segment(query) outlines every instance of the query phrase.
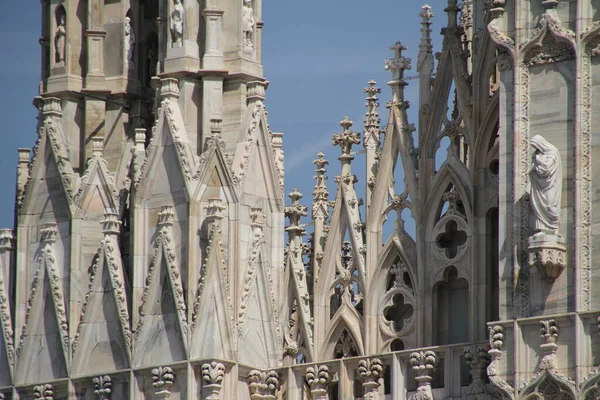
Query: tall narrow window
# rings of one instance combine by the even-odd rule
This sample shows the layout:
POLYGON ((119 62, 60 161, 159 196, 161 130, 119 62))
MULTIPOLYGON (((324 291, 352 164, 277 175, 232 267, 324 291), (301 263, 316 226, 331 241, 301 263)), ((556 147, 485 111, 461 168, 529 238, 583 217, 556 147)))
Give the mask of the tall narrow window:
POLYGON ((498 208, 490 208, 486 215, 486 258, 488 296, 487 307, 487 321, 497 321, 499 318, 499 254, 498 220, 499 216, 498 208))
POLYGON ((434 289, 437 307, 434 311, 434 321, 436 321, 436 333, 435 340, 437 345, 442 345, 467 342, 469 335, 469 291, 468 282, 464 279, 458 277, 458 272, 455 267, 448 267, 445 272, 445 280, 438 283, 434 289))

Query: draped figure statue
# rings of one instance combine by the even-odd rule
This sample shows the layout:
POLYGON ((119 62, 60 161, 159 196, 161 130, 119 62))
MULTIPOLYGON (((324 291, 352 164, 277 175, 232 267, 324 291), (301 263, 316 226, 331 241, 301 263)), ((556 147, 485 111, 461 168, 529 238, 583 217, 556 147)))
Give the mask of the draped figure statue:
POLYGON ((531 191, 530 195, 531 207, 534 215, 534 233, 544 233, 559 234, 559 224, 561 204, 562 180, 562 168, 559 150, 540 135, 536 135, 530 140, 530 144, 535 150, 533 158, 533 167, 531 173, 531 191))

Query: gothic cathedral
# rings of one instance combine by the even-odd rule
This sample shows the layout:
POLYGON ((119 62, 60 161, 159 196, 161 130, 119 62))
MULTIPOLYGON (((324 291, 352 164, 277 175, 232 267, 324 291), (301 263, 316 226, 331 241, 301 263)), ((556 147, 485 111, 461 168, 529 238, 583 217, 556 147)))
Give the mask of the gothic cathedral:
POLYGON ((416 72, 418 76, 417 121, 409 121, 406 71, 413 67, 397 41, 384 64, 390 78, 383 125, 379 105, 382 90, 372 80, 366 89, 366 114, 361 135, 346 117, 332 140, 339 154, 340 174, 327 181, 328 159, 318 153, 311 208, 296 189, 284 194, 283 134, 270 130, 264 103, 267 85, 261 64, 262 0, 42 0, 42 83, 34 104, 38 110, 38 139, 33 149, 19 149, 14 229, 0 229, 0 399, 118 399, 305 400, 316 399, 415 400, 470 399, 583 400, 600 398, 600 207, 600 137, 600 0, 448 0, 441 52, 433 54, 430 6, 423 6, 416 72), (354 173, 360 169, 367 177, 359 183, 354 173), (395 184, 401 169, 405 185, 395 184), (357 150, 366 156, 354 162, 357 150))

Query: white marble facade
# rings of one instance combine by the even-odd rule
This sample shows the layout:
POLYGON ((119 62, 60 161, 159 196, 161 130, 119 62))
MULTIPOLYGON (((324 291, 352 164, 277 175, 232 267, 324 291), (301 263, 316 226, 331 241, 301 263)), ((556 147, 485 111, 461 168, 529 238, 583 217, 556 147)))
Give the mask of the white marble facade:
POLYGON ((399 41, 383 64, 392 77, 386 95, 372 80, 365 89, 366 111, 362 136, 346 116, 332 140, 339 149, 340 175, 327 183, 328 161, 321 152, 315 157, 315 186, 311 208, 296 189, 284 197, 283 134, 270 131, 264 101, 267 85, 260 62, 261 0, 147 0, 143 2, 88 0, 91 12, 86 22, 76 17, 82 0, 43 0, 43 85, 34 102, 39 111, 38 139, 33 150, 18 149, 16 230, 0 229, 0 399, 353 399, 574 399, 600 396, 600 305, 596 205, 600 206, 592 171, 600 171, 595 126, 599 126, 600 48, 600 3, 580 0, 478 0, 461 4, 448 0, 444 46, 436 57, 431 42, 432 9, 423 5, 421 39, 416 63, 419 121, 408 120, 404 73, 413 66, 399 41), (356 168, 366 168, 365 199, 357 197, 356 168), (404 192, 395 192, 394 169, 403 168, 406 179, 404 192), (352 154, 362 142, 367 161, 359 166, 352 154), (438 149, 443 138, 450 142, 441 164, 438 149), (389 99, 387 118, 380 114, 379 99, 389 99), (309 218, 313 226, 310 242, 303 227, 309 218), (411 216, 417 228, 414 233, 404 229, 411 216), (445 110, 455 95, 454 110, 445 110), (418 143, 412 139, 418 121, 418 143))

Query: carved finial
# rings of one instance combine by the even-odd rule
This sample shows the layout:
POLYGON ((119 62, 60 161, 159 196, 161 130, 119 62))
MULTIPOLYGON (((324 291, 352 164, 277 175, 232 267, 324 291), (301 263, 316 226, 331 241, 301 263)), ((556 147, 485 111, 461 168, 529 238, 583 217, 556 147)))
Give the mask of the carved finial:
POLYGON ((547 10, 549 10, 557 8, 559 1, 557 0, 542 0, 541 3, 543 7, 547 10))
POLYGON ((110 399, 110 396, 112 392, 112 381, 110 376, 105 375, 103 376, 98 376, 94 378, 93 377, 94 393, 102 400, 106 400, 110 399))
POLYGON ((251 221, 251 226, 254 228, 261 228, 265 225, 266 221, 266 217, 263 211, 262 207, 251 207, 250 211, 251 221))
POLYGON ((424 352, 423 351, 419 352, 413 352, 410 356, 410 363, 413 369, 416 374, 416 379, 420 387, 429 385, 432 378, 431 374, 435 371, 437 364, 437 358, 436 354, 432 351, 428 351, 424 352))
POLYGON ((158 215, 158 225, 161 226, 170 226, 173 224, 174 220, 174 206, 172 205, 165 205, 161 207, 161 210, 158 215))
POLYGON ((21 164, 26 164, 30 162, 30 158, 31 150, 28 148, 19 148, 18 151, 18 163, 21 164))
POLYGON ((159 367, 155 368, 151 371, 153 382, 153 386, 156 390, 156 394, 157 398, 162 399, 168 399, 170 396, 170 387, 173 385, 175 378, 173 371, 170 367, 159 367))
POLYGON ((358 371, 361 381, 362 381, 363 391, 365 395, 364 399, 371 398, 368 394, 377 391, 380 385, 380 380, 383 376, 384 366, 380 359, 376 358, 371 358, 373 359, 368 359, 359 361, 358 367, 358 371))
POLYGON ((161 80, 161 95, 165 98, 179 98, 179 84, 177 79, 171 78, 165 78, 161 80))
POLYGON ((489 5, 489 12, 492 19, 494 19, 499 17, 503 15, 505 10, 506 0, 490 0, 489 5))
POLYGON ((144 151, 144 147, 146 140, 146 129, 144 128, 136 128, 135 131, 135 147, 136 151, 144 151))
POLYGON ((222 118, 210 118, 211 132, 211 136, 206 139, 205 146, 205 152, 209 147, 218 146, 224 149, 225 145, 221 135, 222 133, 222 118))
POLYGON ((327 176, 325 166, 329 164, 328 160, 324 159, 324 154, 321 152, 317 154, 317 159, 313 160, 313 164, 318 168, 315 170, 316 174, 314 178, 316 182, 313 192, 313 213, 312 217, 315 218, 316 216, 315 214, 319 207, 319 206, 324 205, 326 211, 327 207, 328 196, 329 194, 326 185, 327 176))
POLYGON ((207 213, 207 219, 218 220, 222 220, 223 216, 222 212, 226 209, 221 198, 218 197, 208 198, 208 204, 205 208, 207 213))
POLYGON ((258 101, 262 102, 265 98, 265 93, 268 86, 268 81, 251 81, 253 82, 248 82, 247 87, 247 99, 249 103, 258 101))
POLYGON ((0 229, 0 251, 4 251, 11 250, 14 248, 14 231, 11 229, 0 229))
POLYGON ((204 383, 203 388, 202 388, 205 393, 205 400, 216 400, 221 399, 219 395, 221 390, 222 390, 225 373, 225 368, 223 364, 213 361, 214 362, 203 364, 202 367, 202 376, 204 383))
POLYGON ((364 139, 363 144, 365 148, 376 149, 380 146, 380 136, 379 138, 380 129, 379 125, 381 121, 377 109, 379 106, 377 94, 381 93, 381 89, 375 86, 376 82, 371 79, 368 83, 369 86, 362 91, 367 94, 366 102, 365 104, 367 109, 364 121, 364 139))
POLYGON ((43 115, 53 116, 60 117, 62 114, 61 99, 59 98, 49 97, 44 99, 42 111, 43 115))
POLYGON ((291 205, 285 207, 285 216, 289 218, 290 224, 285 230, 291 234, 290 239, 291 240, 297 235, 302 235, 306 232, 299 226, 301 217, 307 216, 307 206, 301 205, 298 201, 304 196, 298 190, 297 188, 294 188, 288 196, 292 201, 291 205))
POLYGON ((29 148, 19 148, 18 151, 18 161, 17 170, 16 189, 17 201, 19 205, 22 203, 23 198, 25 194, 25 189, 30 177, 30 168, 29 170, 30 154, 31 152, 29 148))
POLYGON ((266 371, 251 370, 247 379, 252 400, 262 400, 273 399, 279 386, 279 377, 277 372, 273 370, 266 371))
POLYGON ((327 365, 315 365, 306 368, 306 381, 310 389, 313 399, 325 399, 328 392, 328 388, 332 380, 332 376, 327 365))
POLYGON ((431 8, 427 3, 421 7, 423 11, 419 14, 422 18, 421 23, 422 27, 421 30, 421 38, 419 46, 419 50, 417 66, 417 72, 432 73, 433 67, 433 47, 431 37, 431 27, 432 23, 431 20, 434 15, 431 11, 431 8), (426 64, 422 63, 429 58, 431 62, 426 64), (424 66, 428 69, 423 70, 424 66))
POLYGON ((222 119, 220 118, 211 118, 210 121, 211 130, 211 134, 214 136, 220 136, 222 131, 222 119))
POLYGON ((349 160, 353 158, 350 154, 351 153, 352 145, 360 143, 359 134, 355 132, 351 132, 349 129, 352 125, 352 121, 346 115, 343 120, 340 121, 340 125, 343 129, 343 132, 339 133, 333 135, 333 145, 337 145, 340 146, 342 153, 342 157, 349 160))
POLYGON ((41 235, 40 241, 45 244, 52 244, 56 242, 57 230, 57 224, 54 222, 43 224, 40 230, 40 237, 41 235))
POLYGON ((283 146, 283 133, 277 132, 273 132, 271 141, 273 148, 277 149, 281 149, 283 146))
POLYGON ((497 325, 488 327, 489 335, 489 341, 491 349, 501 350, 504 344, 504 330, 502 326, 497 325))
POLYGON ((540 321, 540 325, 541 327, 540 332, 543 343, 539 346, 543 353, 538 368, 540 370, 551 370, 557 368, 556 356, 556 352, 558 348, 557 342, 559 335, 559 328, 556 320, 552 319, 540 321))
POLYGON ((118 220, 118 213, 106 212, 102 221, 102 232, 106 235, 117 235, 120 233, 120 229, 121 221, 118 220))
POLYGON ((92 144, 92 154, 95 156, 101 156, 103 151, 104 145, 104 137, 100 136, 95 136, 91 138, 92 144))
POLYGON ((557 323, 554 319, 549 320, 540 321, 541 330, 540 328, 541 338, 545 341, 543 342, 547 344, 551 343, 555 344, 558 338, 559 334, 559 329, 557 323))
POLYGON ((484 346, 477 345, 475 346, 467 346, 464 350, 464 357, 465 361, 470 368, 469 372, 472 377, 472 381, 467 390, 467 398, 476 399, 486 394, 485 381, 485 374, 486 368, 490 361, 490 357, 484 346))
POLYGON ((403 51, 408 49, 399 41, 389 48, 394 51, 394 58, 385 60, 384 67, 385 71, 392 71, 394 81, 402 79, 402 75, 405 70, 411 70, 411 59, 406 57, 401 56, 403 51))
POLYGON ((50 384, 44 384, 46 385, 42 385, 34 386, 33 390, 34 392, 34 397, 35 399, 46 400, 53 400, 54 398, 54 393, 53 386, 50 384))

